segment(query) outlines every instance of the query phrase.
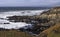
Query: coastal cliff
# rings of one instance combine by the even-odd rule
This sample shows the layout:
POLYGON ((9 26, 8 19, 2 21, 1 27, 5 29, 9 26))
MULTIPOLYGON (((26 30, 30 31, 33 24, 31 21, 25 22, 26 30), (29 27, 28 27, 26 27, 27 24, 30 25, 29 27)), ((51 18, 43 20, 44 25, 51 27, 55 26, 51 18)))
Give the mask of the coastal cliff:
MULTIPOLYGON (((42 37, 46 37, 44 36, 49 37, 60 37, 60 7, 55 7, 53 8, 52 8, 46 12, 44 12, 41 14, 41 18, 48 18, 51 22, 52 20, 52 23, 56 23, 54 25, 43 31, 42 32, 39 36, 42 37)), ((53 24, 49 24, 51 25, 53 24)))
POLYGON ((32 29, 27 28, 27 29, 18 29, 18 30, 14 30, 13 28, 12 30, 4 30, 4 33, 3 33, 3 31, 0 31, 3 34, 5 35, 3 37, 5 36, 8 37, 8 35, 11 35, 11 37, 53 37, 54 36, 54 37, 60 37, 60 29, 59 29, 60 28, 60 7, 55 7, 48 10, 48 11, 45 11, 41 13, 40 15, 35 15, 35 16, 11 16, 6 18, 10 18, 8 19, 10 22, 25 22, 25 23, 30 23, 33 24, 33 28, 32 29), (29 32, 32 32, 34 35, 30 34, 29 32), (9 32, 10 34, 8 34, 9 32), (13 21, 12 21, 13 20, 13 21), (5 34, 4 33, 5 33, 5 34))

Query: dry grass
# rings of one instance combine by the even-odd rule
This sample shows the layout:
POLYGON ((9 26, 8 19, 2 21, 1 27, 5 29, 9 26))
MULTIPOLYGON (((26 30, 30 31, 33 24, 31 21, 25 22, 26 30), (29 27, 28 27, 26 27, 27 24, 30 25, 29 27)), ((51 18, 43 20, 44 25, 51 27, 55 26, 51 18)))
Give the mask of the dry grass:
POLYGON ((27 33, 15 30, 10 30, 8 31, 0 31, 0 37, 30 37, 32 36, 27 33))
POLYGON ((60 37, 60 24, 56 24, 55 26, 51 27, 48 29, 42 32, 39 36, 42 37, 46 36, 47 37, 60 37), (56 31, 57 31, 57 33, 53 32, 56 31), (58 34, 58 32, 59 32, 59 33, 58 34))

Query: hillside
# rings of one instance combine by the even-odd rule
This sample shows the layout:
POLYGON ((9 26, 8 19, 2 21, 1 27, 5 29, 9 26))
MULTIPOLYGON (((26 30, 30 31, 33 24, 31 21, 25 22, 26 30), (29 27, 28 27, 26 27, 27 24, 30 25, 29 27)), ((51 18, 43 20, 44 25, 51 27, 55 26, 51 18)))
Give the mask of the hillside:
MULTIPOLYGON (((49 28, 43 31, 42 32, 39 36, 42 37, 60 37, 60 7, 56 7, 54 8, 53 8, 46 12, 44 12, 41 14, 41 18, 48 18, 51 22, 52 20, 52 24, 54 21, 55 24, 49 28)), ((52 25, 51 23, 50 25, 52 25)))

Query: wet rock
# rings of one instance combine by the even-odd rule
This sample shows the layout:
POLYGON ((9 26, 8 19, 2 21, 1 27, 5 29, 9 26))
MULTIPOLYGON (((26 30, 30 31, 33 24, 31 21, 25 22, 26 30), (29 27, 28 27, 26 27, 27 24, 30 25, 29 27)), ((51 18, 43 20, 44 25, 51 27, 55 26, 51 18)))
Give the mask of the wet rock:
POLYGON ((27 32, 31 32, 33 34, 40 34, 40 32, 42 32, 44 30, 49 28, 50 26, 51 25, 47 25, 50 23, 47 22, 51 21, 46 18, 39 18, 41 17, 37 18, 33 18, 36 16, 32 17, 34 16, 27 17, 29 16, 11 16, 13 17, 8 17, 9 19, 7 20, 11 20, 9 21, 14 20, 14 22, 24 22, 34 24, 32 26, 34 27, 30 27, 28 26, 18 29, 18 30, 27 32), (44 23, 48 23, 48 24, 46 24, 44 23), (43 24, 43 25, 42 26, 42 24, 43 24))
POLYGON ((6 24, 11 24, 9 23, 3 23, 6 24))

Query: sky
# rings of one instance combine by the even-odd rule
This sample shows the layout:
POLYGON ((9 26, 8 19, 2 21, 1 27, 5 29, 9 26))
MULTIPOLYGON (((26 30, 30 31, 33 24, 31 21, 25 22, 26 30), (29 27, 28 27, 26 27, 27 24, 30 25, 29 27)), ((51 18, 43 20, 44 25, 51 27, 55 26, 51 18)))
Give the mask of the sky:
POLYGON ((44 6, 60 6, 59 2, 60 4, 60 0, 0 0, 0 6, 4 7, 5 6, 21 6, 25 7, 26 6, 30 7, 30 6, 34 7, 35 5, 35 7, 44 6))

